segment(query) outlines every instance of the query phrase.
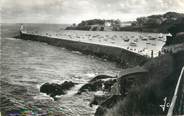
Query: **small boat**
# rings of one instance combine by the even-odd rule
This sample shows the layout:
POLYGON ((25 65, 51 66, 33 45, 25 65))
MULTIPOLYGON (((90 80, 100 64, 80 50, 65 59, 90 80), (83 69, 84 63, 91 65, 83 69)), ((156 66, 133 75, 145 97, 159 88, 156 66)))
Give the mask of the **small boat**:
POLYGON ((150 37, 149 40, 156 40, 158 38, 154 37, 150 37))
POLYGON ((128 45, 133 46, 137 46, 136 42, 132 42, 128 45))
POLYGON ((147 38, 141 38, 141 40, 146 41, 147 41, 147 38))
POLYGON ((125 42, 129 42, 130 39, 126 38, 124 40, 125 42))

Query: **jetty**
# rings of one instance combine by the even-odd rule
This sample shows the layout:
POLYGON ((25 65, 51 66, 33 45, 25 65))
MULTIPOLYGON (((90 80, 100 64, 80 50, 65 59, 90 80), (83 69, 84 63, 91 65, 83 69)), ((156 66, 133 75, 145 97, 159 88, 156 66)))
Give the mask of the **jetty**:
POLYGON ((62 47, 72 50, 81 52, 81 53, 93 55, 102 58, 119 63, 124 66, 133 66, 138 65, 144 62, 148 59, 150 58, 150 57, 140 53, 137 53, 136 50, 134 51, 130 49, 127 49, 114 45, 96 41, 97 42, 91 41, 86 41, 85 38, 81 39, 83 37, 76 37, 75 40, 72 36, 71 38, 72 35, 67 35, 68 38, 65 37, 61 35, 60 36, 56 34, 54 35, 47 33, 45 35, 37 33, 32 33, 24 31, 20 33, 20 39, 38 41, 47 43, 51 45, 62 47))

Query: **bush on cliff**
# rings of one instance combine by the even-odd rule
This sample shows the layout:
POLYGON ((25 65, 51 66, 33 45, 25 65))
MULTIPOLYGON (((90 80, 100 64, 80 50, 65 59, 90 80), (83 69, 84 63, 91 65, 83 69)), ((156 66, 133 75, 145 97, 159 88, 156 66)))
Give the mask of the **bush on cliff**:
POLYGON ((144 64, 144 67, 148 69, 150 73, 148 82, 147 83, 137 87, 130 90, 128 95, 121 101, 119 102, 112 108, 106 113, 106 116, 124 116, 145 115, 165 115, 167 112, 168 108, 167 106, 165 111, 162 111, 162 108, 159 106, 164 103, 163 99, 167 96, 167 102, 169 101, 170 102, 173 95, 173 94, 179 74, 180 74, 181 68, 184 64, 184 51, 182 51, 172 55, 165 55, 151 60, 144 64))

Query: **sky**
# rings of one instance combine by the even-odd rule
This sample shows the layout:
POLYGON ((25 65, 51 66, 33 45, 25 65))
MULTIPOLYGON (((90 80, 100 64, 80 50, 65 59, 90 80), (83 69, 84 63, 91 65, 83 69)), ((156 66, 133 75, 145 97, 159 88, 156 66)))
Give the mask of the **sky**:
POLYGON ((10 23, 58 23, 67 24, 78 23, 82 21, 82 20, 95 19, 95 18, 102 19, 119 19, 122 21, 132 21, 136 19, 137 17, 146 16, 154 14, 161 14, 165 13, 169 11, 175 12, 184 13, 184 0, 0 0, 0 14, 1 22, 10 23))

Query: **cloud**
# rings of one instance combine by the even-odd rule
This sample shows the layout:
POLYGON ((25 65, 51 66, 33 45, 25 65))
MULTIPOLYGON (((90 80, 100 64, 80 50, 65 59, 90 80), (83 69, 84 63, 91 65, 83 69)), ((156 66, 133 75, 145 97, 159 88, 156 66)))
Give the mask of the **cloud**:
POLYGON ((123 13, 139 13, 143 14, 148 13, 148 14, 156 12, 160 12, 172 10, 180 12, 184 12, 184 0, 115 0, 117 1, 111 0, 95 0, 95 1, 102 12, 106 10, 110 10, 114 12, 119 11, 123 13), (111 4, 111 6, 109 9, 107 4, 111 4))
POLYGON ((5 22, 29 22, 56 23, 68 23, 79 22, 82 20, 84 20, 93 18, 97 18, 116 19, 118 18, 122 20, 132 20, 139 16, 149 15, 151 14, 160 13, 164 13, 168 11, 184 12, 184 0, 1 0, 1 9, 0 11, 2 20, 5 22))

